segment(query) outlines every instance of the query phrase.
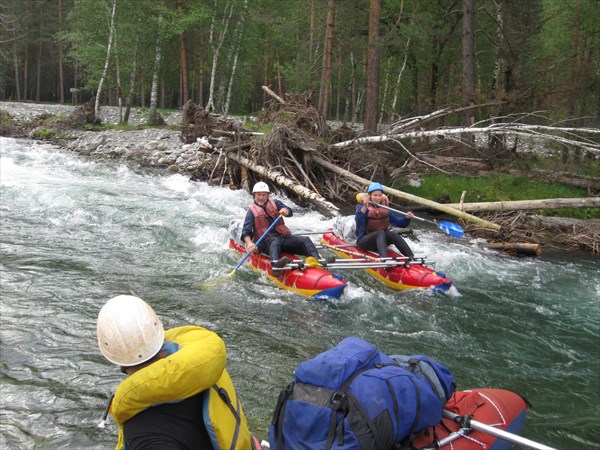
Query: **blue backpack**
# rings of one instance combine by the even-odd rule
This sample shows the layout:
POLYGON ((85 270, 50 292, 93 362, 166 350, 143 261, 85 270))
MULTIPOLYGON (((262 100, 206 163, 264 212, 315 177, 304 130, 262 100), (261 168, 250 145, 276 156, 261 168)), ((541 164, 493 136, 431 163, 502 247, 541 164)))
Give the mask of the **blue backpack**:
MULTIPOLYGON (((340 342, 337 346, 299 365, 291 383, 281 391, 269 430, 269 439, 272 450, 331 450, 384 450, 400 448, 410 439, 412 434, 437 424, 441 421, 444 402, 436 395, 429 382, 414 371, 407 370, 392 358, 382 353, 374 345, 355 337, 349 337, 340 342)), ((447 373, 451 379, 441 384, 452 384, 454 380, 446 368, 447 373)))

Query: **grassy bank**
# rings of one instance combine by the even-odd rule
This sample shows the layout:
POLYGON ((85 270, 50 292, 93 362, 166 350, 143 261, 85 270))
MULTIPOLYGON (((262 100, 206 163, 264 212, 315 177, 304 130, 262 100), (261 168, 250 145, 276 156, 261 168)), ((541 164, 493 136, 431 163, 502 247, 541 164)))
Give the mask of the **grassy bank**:
MULTIPOLYGON (((422 197, 445 203, 459 203, 462 193, 466 191, 464 203, 526 200, 564 198, 576 198, 588 196, 586 189, 572 187, 560 184, 548 183, 525 177, 499 173, 489 176, 481 177, 454 176, 439 174, 422 175, 419 179, 421 184, 417 187, 407 183, 399 184, 394 184, 393 188, 422 197)), ((600 218, 600 208, 578 208, 576 209, 549 209, 534 211, 536 214, 584 219, 600 218)))

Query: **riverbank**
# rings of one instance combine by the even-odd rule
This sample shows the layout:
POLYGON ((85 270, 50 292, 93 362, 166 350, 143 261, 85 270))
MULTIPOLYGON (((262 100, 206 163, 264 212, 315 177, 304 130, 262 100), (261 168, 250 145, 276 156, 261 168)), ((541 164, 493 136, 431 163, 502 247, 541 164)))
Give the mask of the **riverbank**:
MULTIPOLYGON (((220 161, 219 157, 199 150, 198 143, 183 143, 182 138, 182 112, 174 112, 163 118, 166 125, 153 128, 144 127, 147 112, 139 109, 132 109, 129 122, 129 126, 138 126, 140 129, 108 129, 100 131, 89 131, 60 125, 60 118, 67 120, 75 112, 75 105, 42 104, 19 102, 0 102, 0 112, 4 111, 0 135, 52 142, 67 150, 85 157, 104 159, 121 160, 142 166, 164 170, 174 173, 188 174, 192 178, 205 181, 210 180, 220 161)), ((526 223, 525 228, 530 227, 531 232, 523 235, 526 239, 546 245, 571 249, 583 249, 597 254, 600 250, 600 221, 545 217, 519 214, 519 219, 526 223)), ((101 106, 99 113, 100 118, 104 124, 119 124, 119 111, 117 107, 101 106)), ((501 219, 512 226, 515 221, 513 215, 501 219)))

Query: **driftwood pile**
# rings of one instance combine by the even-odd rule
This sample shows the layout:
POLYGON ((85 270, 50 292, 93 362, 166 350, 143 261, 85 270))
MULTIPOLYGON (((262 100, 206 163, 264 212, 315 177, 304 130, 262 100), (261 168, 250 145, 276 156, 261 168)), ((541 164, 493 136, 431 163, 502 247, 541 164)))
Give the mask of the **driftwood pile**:
MULTIPOLYGON (((311 104, 308 96, 294 95, 277 96, 265 87, 265 91, 274 99, 257 117, 257 123, 269 124, 270 132, 266 134, 250 131, 234 120, 211 114, 190 102, 185 105, 182 124, 182 140, 186 143, 198 142, 200 150, 207 154, 205 162, 197 167, 193 177, 212 183, 249 190, 256 181, 268 181, 296 197, 299 203, 307 202, 324 214, 330 216, 340 214, 340 209, 325 199, 333 199, 349 212, 355 202, 355 194, 364 190, 370 180, 388 181, 415 171, 440 170, 428 156, 421 157, 430 140, 420 141, 416 129, 427 121, 423 119, 398 123, 387 134, 377 137, 362 137, 345 124, 333 130, 311 104), (399 133, 416 134, 409 147, 398 137, 399 133)), ((528 214, 509 212, 504 207, 499 211, 490 206, 487 213, 484 208, 469 209, 469 204, 459 205, 445 205, 387 188, 386 193, 394 199, 455 215, 468 233, 489 239, 510 251, 511 247, 503 244, 524 242, 535 246, 548 236, 552 236, 552 241, 564 246, 600 252, 600 237, 597 228, 561 224, 549 224, 542 218, 533 222, 528 214), (478 218, 465 211, 478 211, 478 218)), ((539 247, 523 246, 524 253, 539 254, 539 247)), ((600 200, 597 196, 591 199, 593 208, 600 200)), ((490 170, 487 162, 481 170, 490 170)), ((513 252, 520 252, 513 244, 513 252)))

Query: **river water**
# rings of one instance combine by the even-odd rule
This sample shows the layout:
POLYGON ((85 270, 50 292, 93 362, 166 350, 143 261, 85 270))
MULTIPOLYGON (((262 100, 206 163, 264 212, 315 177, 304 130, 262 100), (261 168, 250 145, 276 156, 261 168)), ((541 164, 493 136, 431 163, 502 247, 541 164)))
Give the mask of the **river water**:
MULTIPOLYGON (((600 441, 600 258, 593 255, 545 250, 540 258, 501 257, 468 238, 457 240, 426 224, 412 222, 421 242, 410 242, 417 255, 426 255, 456 283, 452 295, 430 295, 422 291, 394 292, 363 273, 345 272, 350 283, 346 299, 333 303, 316 302, 278 288, 245 267, 224 283, 201 291, 197 286, 230 273, 240 257, 227 249, 229 220, 242 217, 251 198, 247 193, 190 181, 184 176, 137 171, 120 164, 81 159, 51 146, 0 138, 1 377, 0 382, 0 448, 113 448, 116 428, 110 419, 105 430, 97 427, 107 401, 123 375, 100 356, 96 343, 95 322, 100 307, 113 295, 136 294, 151 303, 167 327, 194 323, 217 331, 227 343, 229 370, 238 389, 253 431, 263 440, 280 389, 288 383, 297 364, 333 346, 346 336, 356 335, 372 342, 388 353, 425 354, 449 366, 462 390, 481 386, 517 391, 532 403, 523 436, 560 449, 599 449, 600 441)), ((288 224, 296 233, 326 230, 332 222, 314 211, 298 208, 288 224)))

